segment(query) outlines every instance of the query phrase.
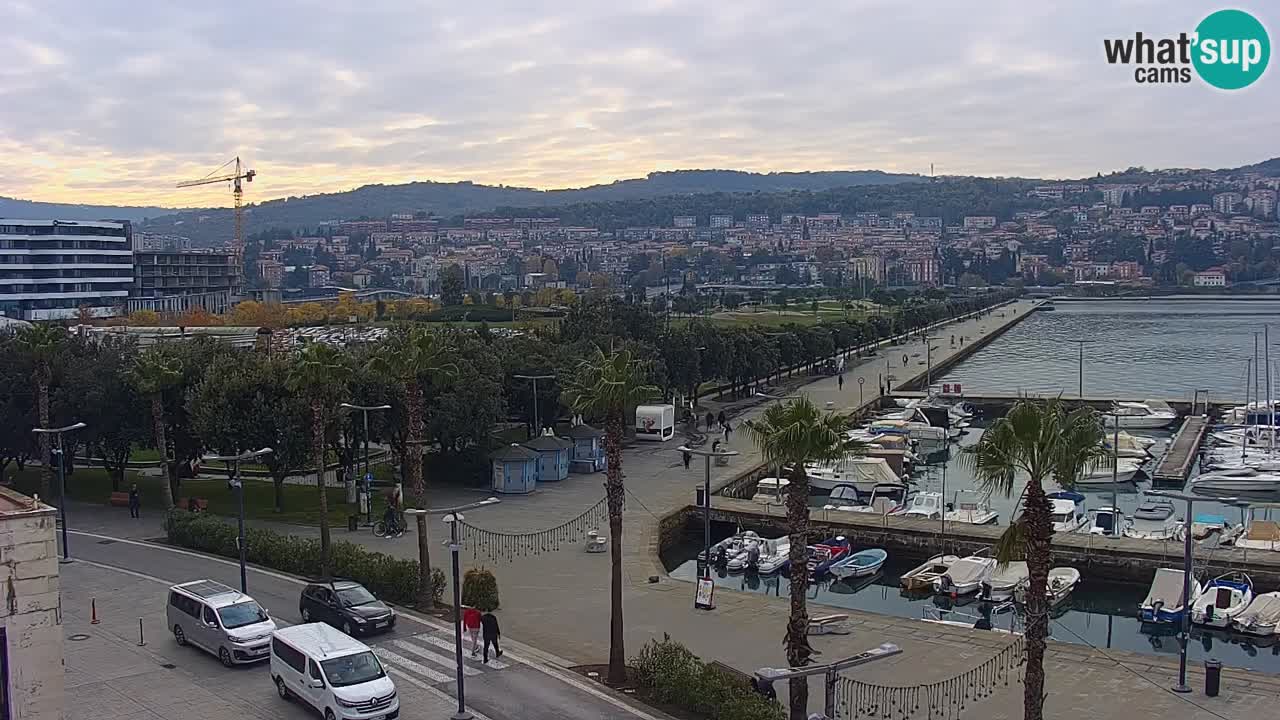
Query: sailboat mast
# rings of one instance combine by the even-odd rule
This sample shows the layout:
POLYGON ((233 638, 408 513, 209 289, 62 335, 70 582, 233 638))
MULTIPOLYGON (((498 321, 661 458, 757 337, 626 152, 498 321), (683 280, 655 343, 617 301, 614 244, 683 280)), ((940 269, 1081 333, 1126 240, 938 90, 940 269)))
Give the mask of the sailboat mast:
POLYGON ((1274 451, 1274 408, 1271 387, 1271 368, 1269 358, 1269 325, 1264 325, 1264 339, 1263 348, 1266 373, 1265 389, 1267 397, 1268 415, 1269 455, 1274 451))
POLYGON ((1247 365, 1245 389, 1246 393, 1246 401, 1245 405, 1246 411, 1246 416, 1242 434, 1242 453, 1241 458, 1243 462, 1246 457, 1247 444, 1248 440, 1248 429, 1247 416, 1249 404, 1249 385, 1250 375, 1253 371, 1252 359, 1247 359, 1247 365))

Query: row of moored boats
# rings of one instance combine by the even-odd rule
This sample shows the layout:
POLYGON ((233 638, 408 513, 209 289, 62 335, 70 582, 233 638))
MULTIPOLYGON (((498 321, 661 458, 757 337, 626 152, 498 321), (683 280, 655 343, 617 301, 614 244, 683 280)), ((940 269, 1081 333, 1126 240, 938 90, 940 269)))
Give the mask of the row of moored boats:
MULTIPOLYGON (((1233 630, 1247 635, 1269 637, 1277 634, 1277 627, 1280 623, 1280 592, 1254 593, 1252 581, 1244 573, 1229 573, 1210 580, 1203 584, 1193 577, 1190 583, 1190 619, 1193 624, 1214 628, 1233 630)), ((1182 624, 1188 604, 1184 600, 1184 574, 1182 569, 1159 568, 1140 610, 1142 622, 1182 624)))

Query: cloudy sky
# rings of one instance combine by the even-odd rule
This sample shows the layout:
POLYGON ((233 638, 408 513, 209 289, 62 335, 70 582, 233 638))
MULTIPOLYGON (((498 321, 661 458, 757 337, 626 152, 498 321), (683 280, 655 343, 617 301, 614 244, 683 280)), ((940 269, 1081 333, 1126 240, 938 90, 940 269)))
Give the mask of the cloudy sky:
MULTIPOLYGON (((1280 155, 1275 129, 1280 96, 1276 67, 1249 90, 1223 94, 1202 84, 1140 86, 1128 69, 1104 63, 1102 38, 1189 32, 1217 3, 1110 0, 1094 12, 1078 2, 849 0, 821 1, 527 0, 523 2, 381 0, 0 0, 6 51, 0 78, 0 195, 63 202, 225 206, 230 195, 221 187, 176 191, 174 182, 203 175, 237 153, 261 174, 248 191, 249 201, 419 179, 469 180, 546 188, 578 186, 684 167, 768 170, 875 169, 938 173, 1070 177, 1128 166, 1232 166, 1280 155)), ((1251 10, 1276 33, 1280 13, 1257 2, 1251 10)))

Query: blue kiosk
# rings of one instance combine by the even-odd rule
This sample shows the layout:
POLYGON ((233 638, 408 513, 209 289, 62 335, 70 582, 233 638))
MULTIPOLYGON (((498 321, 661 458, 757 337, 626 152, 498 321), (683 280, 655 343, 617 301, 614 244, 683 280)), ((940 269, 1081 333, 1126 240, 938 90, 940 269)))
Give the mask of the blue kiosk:
POLYGON ((556 437, 549 428, 541 435, 523 443, 524 447, 534 451, 539 455, 538 468, 538 482, 556 482, 566 479, 569 473, 570 450, 573 443, 556 437))
POLYGON ((506 447, 498 449, 491 454, 492 484, 492 492, 504 494, 527 494, 533 492, 537 484, 539 456, 537 452, 513 443, 506 447))
POLYGON ((587 473, 599 472, 606 469, 607 463, 603 447, 603 432, 591 426, 582 423, 579 417, 566 433, 573 444, 570 461, 570 468, 572 472, 587 473))

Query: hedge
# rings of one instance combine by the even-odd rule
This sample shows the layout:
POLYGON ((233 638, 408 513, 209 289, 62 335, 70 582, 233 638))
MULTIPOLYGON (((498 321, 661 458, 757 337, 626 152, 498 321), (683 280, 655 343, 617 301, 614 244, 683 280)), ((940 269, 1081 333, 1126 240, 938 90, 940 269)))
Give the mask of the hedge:
POLYGON ((780 704, 761 695, 738 676, 703 662, 684 646, 664 634, 662 641, 651 640, 632 661, 633 679, 641 697, 653 703, 674 706, 710 720, 784 720, 785 712, 780 704))
POLYGON ((496 578, 490 569, 482 567, 468 569, 464 575, 461 593, 461 600, 464 605, 474 607, 483 612, 490 612, 499 608, 499 594, 496 578))
MULTIPOLYGON (((371 551, 355 543, 336 541, 330 545, 330 565, 333 576, 358 581, 381 599, 397 604, 411 606, 415 604, 418 585, 418 563, 371 551)), ((246 527, 247 562, 298 576, 315 576, 320 574, 320 543, 318 539, 297 537, 259 528, 246 527)), ((178 546, 238 559, 236 526, 209 515, 173 511, 166 517, 165 528, 168 541, 178 546)), ((431 575, 433 587, 432 598, 439 603, 445 587, 445 576, 439 568, 433 568, 431 575)))

